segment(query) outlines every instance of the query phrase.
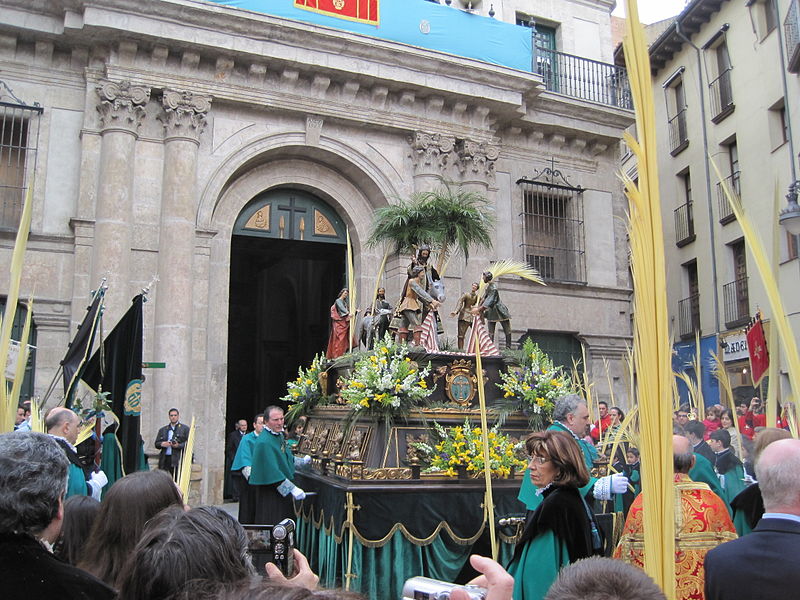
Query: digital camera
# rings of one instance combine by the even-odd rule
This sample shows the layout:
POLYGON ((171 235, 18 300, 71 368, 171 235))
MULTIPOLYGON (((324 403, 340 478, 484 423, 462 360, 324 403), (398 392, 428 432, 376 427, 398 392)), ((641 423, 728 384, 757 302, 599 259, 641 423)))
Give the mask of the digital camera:
POLYGON ((472 600, 485 600, 487 589, 472 585, 460 585, 441 581, 425 577, 414 577, 407 580, 404 585, 402 593, 403 599, 416 600, 449 600, 451 591, 456 588, 463 589, 467 592, 472 600))
POLYGON ((294 566, 293 551, 295 544, 294 536, 295 528, 295 522, 291 519, 287 518, 274 525, 242 525, 248 537, 248 549, 254 566, 260 575, 265 575, 265 563, 270 562, 274 563, 287 578, 293 575, 294 566))

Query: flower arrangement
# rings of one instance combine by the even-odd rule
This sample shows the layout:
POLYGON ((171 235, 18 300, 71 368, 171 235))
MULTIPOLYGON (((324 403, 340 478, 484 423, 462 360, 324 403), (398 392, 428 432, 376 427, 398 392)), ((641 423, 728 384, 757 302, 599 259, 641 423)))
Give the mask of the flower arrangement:
MULTIPOLYGON (((452 477, 457 475, 459 468, 464 468, 469 475, 478 476, 484 470, 483 433, 481 427, 473 427, 468 418, 464 424, 446 429, 438 423, 434 423, 434 434, 439 441, 432 446, 423 442, 418 442, 413 445, 430 461, 430 466, 423 472, 430 473, 439 473, 452 477)), ((526 461, 520 457, 524 442, 519 442, 498 431, 498 426, 493 426, 488 432, 488 438, 490 457, 490 469, 493 477, 509 477, 515 469, 521 472, 526 466, 526 461)))
POLYGON ((326 360, 323 354, 317 354, 308 369, 298 368, 298 376, 295 380, 287 382, 287 394, 280 399, 290 404, 287 414, 287 422, 291 423, 300 416, 307 413, 322 402, 325 397, 320 384, 320 377, 326 370, 326 360))
POLYGON ((406 414, 423 400, 431 395, 435 388, 429 388, 425 379, 430 371, 430 365, 422 369, 408 357, 408 346, 404 344, 395 344, 388 333, 383 339, 376 341, 374 350, 362 356, 354 365, 352 375, 342 381, 340 396, 343 402, 351 407, 355 415, 366 414, 382 416, 389 418, 406 414))
POLYGON ((502 380, 502 384, 496 384, 504 393, 503 398, 507 400, 500 411, 506 414, 516 411, 521 411, 528 415, 530 425, 533 430, 543 429, 549 424, 556 399, 561 396, 572 391, 573 387, 571 379, 563 371, 561 367, 556 367, 548 356, 532 340, 527 339, 519 356, 521 367, 513 367, 499 374, 502 380))

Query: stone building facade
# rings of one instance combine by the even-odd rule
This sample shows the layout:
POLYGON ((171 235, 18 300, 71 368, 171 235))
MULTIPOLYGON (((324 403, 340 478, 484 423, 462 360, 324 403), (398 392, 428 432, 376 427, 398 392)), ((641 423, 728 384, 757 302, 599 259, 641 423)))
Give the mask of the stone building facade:
MULTIPOLYGON (((45 390, 99 280, 107 279, 106 334, 141 288, 152 287, 145 308, 145 361, 166 361, 167 369, 147 371, 143 391, 142 433, 148 449, 170 406, 180 407, 183 420, 198 419, 196 460, 203 465, 203 500, 220 499, 226 425, 275 400, 267 381, 287 380, 327 336, 327 308, 343 282, 345 234, 352 238, 359 304, 367 306, 384 250, 365 246, 374 210, 449 179, 488 196, 497 218, 494 249, 452 259, 445 277, 451 304, 493 259, 534 260, 548 280, 546 288, 520 280, 501 280, 500 292, 511 310, 514 339, 530 334, 583 343, 598 396, 626 397, 624 355, 630 340, 630 292, 624 216, 626 204, 616 175, 619 137, 633 119, 623 102, 596 101, 548 84, 544 75, 290 19, 196 0, 4 0, 0 24, 0 78, 5 84, 2 102, 40 106, 28 122, 29 170, 33 172, 34 213, 21 297, 31 293, 38 334, 34 394, 45 390), (571 239, 547 250, 545 241, 568 229, 571 239)), ((548 22, 560 40, 577 28, 566 5, 579 5, 584 22, 591 17, 602 36, 609 37, 609 1, 553 2, 551 14, 531 15, 548 22)), ((408 257, 390 256, 384 280, 390 301, 399 296, 408 257)), ((16 227, 11 219, 0 231, 0 262, 8 264, 16 227)), ((495 2, 512 24, 523 3, 495 2)), ((454 338, 455 322, 445 324, 454 338)))

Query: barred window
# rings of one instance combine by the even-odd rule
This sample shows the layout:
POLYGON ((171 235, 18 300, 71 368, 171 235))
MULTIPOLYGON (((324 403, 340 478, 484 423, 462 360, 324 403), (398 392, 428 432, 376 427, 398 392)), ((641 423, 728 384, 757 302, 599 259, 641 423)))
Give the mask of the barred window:
POLYGON ((523 249, 527 262, 538 271, 544 280, 553 282, 586 283, 582 189, 543 181, 521 179, 517 183, 521 185, 523 190, 523 211, 521 215, 523 221, 524 235, 523 249))
POLYGON ((14 229, 18 227, 28 183, 35 164, 36 148, 38 141, 39 117, 42 111, 41 107, 32 107, 24 105, 0 102, 0 227, 14 229))

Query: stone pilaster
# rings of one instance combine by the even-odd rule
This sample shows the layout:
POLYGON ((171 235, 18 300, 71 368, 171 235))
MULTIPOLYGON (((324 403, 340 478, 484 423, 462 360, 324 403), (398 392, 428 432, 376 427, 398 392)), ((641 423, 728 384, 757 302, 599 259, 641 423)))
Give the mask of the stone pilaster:
POLYGON ((94 241, 92 255, 91 282, 98 282, 105 276, 116 301, 107 303, 105 316, 107 323, 115 323, 127 309, 130 296, 131 229, 133 220, 132 204, 134 151, 139 128, 145 116, 145 107, 150 97, 150 89, 125 82, 102 81, 96 88, 99 98, 97 109, 100 115, 101 137, 98 184, 95 214, 94 241))
POLYGON ((167 368, 155 374, 155 411, 165 414, 171 405, 188 408, 191 395, 191 367, 193 276, 193 258, 195 246, 195 223, 197 200, 197 168, 199 141, 206 124, 206 116, 211 104, 211 98, 186 92, 165 90, 162 97, 163 114, 159 117, 164 127, 164 164, 162 184, 161 217, 158 264, 159 280, 155 311, 155 356, 167 363, 167 368))
POLYGON ((417 131, 408 140, 411 149, 410 156, 414 169, 414 186, 416 192, 428 191, 438 186, 440 179, 445 178, 451 161, 451 155, 455 147, 456 141, 454 137, 438 134, 433 134, 417 131))
POLYGON ((499 156, 499 148, 494 145, 464 139, 458 141, 455 151, 458 157, 457 165, 462 177, 461 185, 485 193, 488 189, 489 183, 494 180, 495 170, 495 163, 499 156))

